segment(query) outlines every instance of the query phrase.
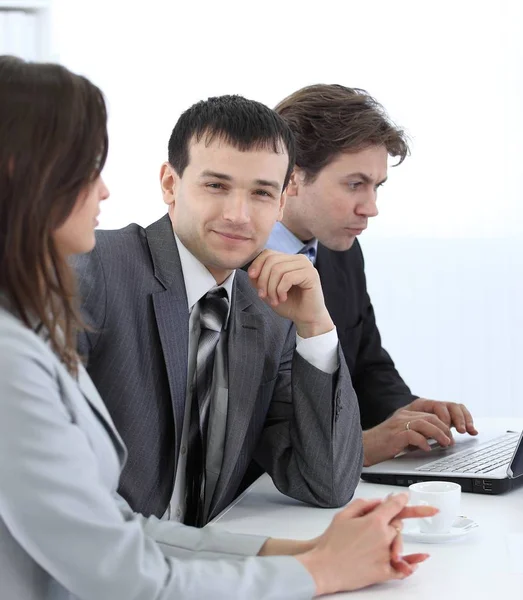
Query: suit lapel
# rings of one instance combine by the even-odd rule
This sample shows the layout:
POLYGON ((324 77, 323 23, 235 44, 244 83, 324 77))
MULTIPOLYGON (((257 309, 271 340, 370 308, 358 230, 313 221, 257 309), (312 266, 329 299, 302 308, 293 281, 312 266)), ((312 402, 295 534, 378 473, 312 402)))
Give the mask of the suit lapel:
POLYGON ((339 289, 344 289, 346 284, 347 274, 339 265, 335 260, 329 259, 328 254, 330 251, 320 244, 318 244, 318 251, 316 267, 319 273, 326 306, 332 318, 335 323, 346 323, 347 295, 345 289, 341 294, 339 289))
POLYGON ((36 319, 30 318, 31 325, 34 332, 45 345, 46 349, 53 353, 59 365, 59 371, 64 382, 68 382, 73 381, 76 386, 91 409, 91 412, 97 417, 111 439, 122 467, 125 463, 127 458, 127 449, 115 426, 106 406, 83 364, 79 363, 78 373, 78 377, 74 380, 63 364, 50 347, 48 331, 43 328, 41 321, 36 319))
POLYGON ((155 315, 166 368, 172 402, 175 423, 176 453, 177 458, 180 446, 185 408, 188 354, 189 314, 183 272, 170 219, 167 215, 147 228, 146 233, 153 263, 155 277, 166 289, 152 294, 155 315))
POLYGON ((248 284, 243 281, 238 271, 235 278, 234 291, 229 323, 228 346, 228 405, 224 452, 222 467, 211 506, 211 514, 225 493, 242 449, 249 424, 253 414, 263 371, 265 350, 263 330, 263 317, 254 307, 248 284))
POLYGON ((153 294, 153 302, 160 339, 166 367, 174 414, 176 442, 176 457, 178 454, 182 432, 185 406, 188 360, 188 341, 189 319, 187 304, 185 298, 180 299, 179 290, 171 289, 153 294))

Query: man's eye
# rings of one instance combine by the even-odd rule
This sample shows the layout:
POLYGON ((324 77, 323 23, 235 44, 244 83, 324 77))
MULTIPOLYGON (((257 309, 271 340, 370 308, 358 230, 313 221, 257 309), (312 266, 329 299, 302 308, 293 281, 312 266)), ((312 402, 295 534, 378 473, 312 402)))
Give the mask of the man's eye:
POLYGON ((262 197, 267 197, 271 198, 273 196, 265 190, 261 189, 260 190, 256 190, 254 193, 257 195, 264 196, 262 197))
POLYGON ((347 185, 349 185, 349 189, 353 190, 357 190, 362 184, 362 182, 351 182, 347 185))
POLYGON ((206 187, 213 189, 224 189, 222 184, 220 183, 209 183, 205 185, 207 186, 206 187))

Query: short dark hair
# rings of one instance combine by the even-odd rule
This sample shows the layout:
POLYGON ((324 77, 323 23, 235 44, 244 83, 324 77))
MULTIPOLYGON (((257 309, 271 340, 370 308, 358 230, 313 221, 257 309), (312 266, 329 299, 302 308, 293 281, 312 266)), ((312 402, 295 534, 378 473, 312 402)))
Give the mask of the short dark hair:
POLYGON ((79 196, 86 191, 102 170, 108 149, 106 105, 101 91, 88 80, 56 64, 29 63, 11 56, 0 56, 0 289, 28 328, 37 318, 49 333, 51 346, 71 373, 76 375, 78 367, 77 333, 84 325, 76 304, 75 276, 65 257, 60 254, 54 242, 53 234, 67 219, 77 204, 79 196))
POLYGON ((168 161, 180 177, 189 163, 189 143, 194 138, 199 142, 204 136, 206 144, 210 144, 217 137, 241 151, 256 149, 269 149, 280 154, 284 149, 289 157, 289 165, 283 188, 286 188, 295 163, 296 151, 294 136, 285 121, 275 112, 260 102, 246 99, 238 95, 226 95, 217 97, 212 97, 194 104, 181 115, 172 132, 168 146, 168 161))
POLYGON ((383 107, 371 96, 365 90, 337 85, 316 84, 298 90, 279 103, 274 109, 289 125, 296 139, 296 165, 304 170, 306 181, 313 181, 321 170, 340 153, 357 152, 371 146, 385 146, 389 155, 400 158, 396 164, 400 164, 409 153, 407 137, 404 131, 396 126, 387 115, 383 107))

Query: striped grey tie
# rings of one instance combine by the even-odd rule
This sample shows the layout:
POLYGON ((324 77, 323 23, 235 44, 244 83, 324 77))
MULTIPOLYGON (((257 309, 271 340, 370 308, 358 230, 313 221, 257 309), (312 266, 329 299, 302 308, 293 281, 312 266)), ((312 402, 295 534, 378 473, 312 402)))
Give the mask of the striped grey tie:
POLYGON ((216 347, 226 320, 229 304, 226 290, 222 288, 210 290, 199 302, 200 314, 200 336, 198 344, 194 377, 194 390, 191 401, 191 415, 189 428, 186 476, 186 499, 185 524, 200 527, 204 525, 203 521, 205 480, 205 462, 209 409, 212 398, 214 360, 216 347))

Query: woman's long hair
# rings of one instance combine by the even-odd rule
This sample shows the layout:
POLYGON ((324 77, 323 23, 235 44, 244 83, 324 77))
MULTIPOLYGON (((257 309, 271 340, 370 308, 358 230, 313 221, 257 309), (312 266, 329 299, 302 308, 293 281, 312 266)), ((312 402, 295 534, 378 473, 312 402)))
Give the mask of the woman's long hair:
POLYGON ((0 288, 26 325, 33 328, 36 319, 48 332, 51 346, 72 374, 77 374, 78 358, 76 351, 77 333, 84 325, 77 309, 75 277, 65 257, 60 255, 53 240, 53 233, 70 215, 79 199, 99 175, 105 162, 108 148, 106 107, 101 91, 84 77, 72 73, 62 66, 51 64, 28 63, 14 57, 0 55, 0 288))

